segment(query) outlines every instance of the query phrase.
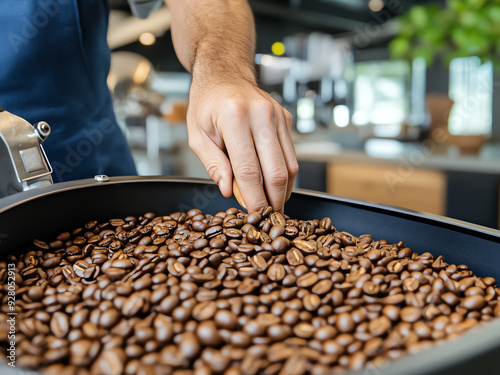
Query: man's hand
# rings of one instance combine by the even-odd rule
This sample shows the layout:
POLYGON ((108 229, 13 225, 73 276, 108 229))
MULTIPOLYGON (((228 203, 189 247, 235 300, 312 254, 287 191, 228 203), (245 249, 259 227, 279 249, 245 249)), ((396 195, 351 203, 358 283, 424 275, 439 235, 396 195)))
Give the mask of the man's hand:
POLYGON ((291 115, 266 93, 250 83, 243 80, 236 83, 227 83, 215 84, 208 89, 198 87, 194 81, 190 93, 190 102, 187 120, 190 146, 203 164, 209 175, 218 185, 223 195, 227 197, 231 196, 233 174, 238 183, 240 190, 249 212, 259 210, 268 205, 277 211, 282 211, 286 200, 289 198, 298 167, 291 138, 291 115), (264 186, 261 180, 262 175, 264 186))
POLYGON ((224 196, 232 196, 232 178, 235 177, 249 212, 258 210, 270 204, 277 211, 282 211, 286 200, 290 194, 298 168, 290 132, 291 116, 268 94, 258 88, 253 67, 255 44, 255 28, 252 14, 246 0, 165 0, 172 13, 172 36, 177 56, 185 68, 192 73, 193 78, 190 94, 187 122, 190 146, 202 162, 211 178, 216 182, 224 196))

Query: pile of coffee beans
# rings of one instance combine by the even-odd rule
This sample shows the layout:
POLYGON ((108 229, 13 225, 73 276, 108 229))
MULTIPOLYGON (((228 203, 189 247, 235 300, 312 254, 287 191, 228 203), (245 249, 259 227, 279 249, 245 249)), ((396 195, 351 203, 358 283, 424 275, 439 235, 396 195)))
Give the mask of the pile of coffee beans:
POLYGON ((386 365, 388 361, 425 349, 500 316, 499 291, 494 278, 477 278, 466 265, 451 265, 427 252, 417 254, 400 242, 393 244, 364 235, 358 236, 336 230, 329 218, 318 220, 295 220, 268 208, 249 214, 233 208, 212 216, 197 209, 158 217, 152 213, 104 222, 91 221, 70 232, 62 233, 52 241, 35 240, 30 250, 0 262, 1 299, 0 326, 0 348, 4 355, 8 347, 8 295, 5 280, 10 264, 15 264, 17 328, 16 365, 53 374, 162 374, 189 375, 222 374, 226 375, 281 374, 285 375, 324 374, 386 365))

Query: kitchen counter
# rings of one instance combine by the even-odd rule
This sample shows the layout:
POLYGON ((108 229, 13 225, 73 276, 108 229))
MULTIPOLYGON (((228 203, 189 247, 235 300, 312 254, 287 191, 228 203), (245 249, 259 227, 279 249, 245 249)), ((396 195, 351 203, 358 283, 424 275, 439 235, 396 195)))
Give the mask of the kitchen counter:
POLYGON ((338 142, 327 140, 333 136, 325 132, 318 134, 305 135, 294 134, 294 141, 297 157, 300 161, 319 162, 343 162, 399 166, 407 167, 435 169, 447 171, 468 172, 495 174, 500 174, 500 144, 486 144, 478 155, 461 155, 456 146, 440 144, 427 140, 419 143, 406 143, 393 140, 377 139, 368 140, 365 144, 363 150, 361 144, 357 144, 358 150, 349 146, 345 147, 338 142))
POLYGON ((347 132, 342 129, 339 131, 319 131, 309 134, 293 134, 295 148, 300 167, 297 182, 298 187, 329 192, 333 194, 404 207, 416 210, 435 213, 495 228, 500 227, 499 209, 500 167, 500 143, 485 144, 477 155, 460 154, 458 147, 428 140, 421 142, 404 142, 382 139, 370 139, 364 142, 351 132, 347 132))

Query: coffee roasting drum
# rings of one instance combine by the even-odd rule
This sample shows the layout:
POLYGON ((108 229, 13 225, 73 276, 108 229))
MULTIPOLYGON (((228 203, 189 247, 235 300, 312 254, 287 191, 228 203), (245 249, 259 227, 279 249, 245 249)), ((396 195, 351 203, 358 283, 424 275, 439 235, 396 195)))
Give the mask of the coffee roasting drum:
MULTIPOLYGON (((123 177, 109 178, 97 175, 95 179, 82 180, 51 185, 46 173, 36 176, 36 169, 28 168, 29 160, 37 162, 41 170, 47 165, 41 147, 13 141, 1 116, 5 111, 0 113, 0 169, 3 180, 0 185, 0 194, 5 195, 0 201, 0 250, 2 260, 8 255, 24 252, 32 246, 33 239, 54 239, 59 233, 79 227, 91 220, 102 222, 114 218, 123 218, 131 215, 140 216, 149 211, 161 215, 196 208, 213 215, 239 205, 233 198, 227 199, 221 196, 215 184, 206 180, 159 177, 123 177), (18 159, 19 152, 30 149, 28 153, 24 152, 25 158, 18 159), (18 171, 24 167, 32 172, 22 174, 18 171), (6 181, 3 176, 7 176, 12 181, 6 181), (14 147, 25 147, 22 151, 14 147)), ((429 252, 436 258, 441 254, 449 264, 466 264, 479 277, 490 276, 500 281, 500 232, 490 229, 446 218, 430 215, 303 190, 296 190, 284 209, 288 217, 305 220, 329 217, 337 230, 348 232, 356 236, 368 233, 372 235, 374 240, 385 239, 391 244, 400 241, 417 253, 429 252)), ((454 339, 437 344, 430 349, 362 370, 359 374, 489 374, 497 374, 500 355, 500 319, 495 319, 454 339)), ((1 364, 0 371, 2 375, 27 373, 1 364)), ((51 128, 38 125, 38 132, 49 133, 51 128)), ((26 127, 26 131, 37 132, 26 127)), ((37 136, 41 143, 43 137, 37 136)))

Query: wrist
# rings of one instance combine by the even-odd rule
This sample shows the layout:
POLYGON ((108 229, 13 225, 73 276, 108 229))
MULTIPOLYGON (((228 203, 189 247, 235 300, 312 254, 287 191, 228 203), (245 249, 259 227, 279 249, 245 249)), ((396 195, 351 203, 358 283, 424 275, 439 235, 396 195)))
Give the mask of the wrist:
POLYGON ((198 46, 191 65, 191 72, 193 79, 193 84, 205 87, 227 83, 235 83, 239 84, 244 81, 257 87, 257 82, 253 59, 253 55, 235 52, 234 49, 238 46, 226 46, 229 48, 219 48, 215 49, 208 43, 201 42, 198 46))

